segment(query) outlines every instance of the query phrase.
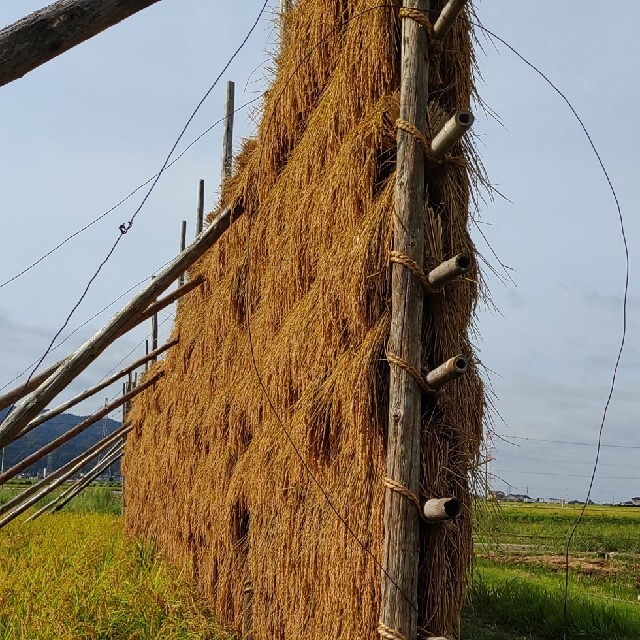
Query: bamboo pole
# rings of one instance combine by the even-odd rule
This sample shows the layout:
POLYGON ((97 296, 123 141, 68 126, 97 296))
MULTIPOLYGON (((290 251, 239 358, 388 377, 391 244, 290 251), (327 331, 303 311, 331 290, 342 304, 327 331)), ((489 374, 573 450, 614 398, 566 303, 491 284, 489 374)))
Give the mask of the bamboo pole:
POLYGON ((431 146, 431 151, 434 159, 441 160, 473 125, 474 117, 470 111, 464 110, 456 113, 453 117, 448 120, 432 141, 431 146))
POLYGON ((0 521, 0 529, 10 523, 10 522, 50 493, 62 484, 75 473, 83 467, 86 462, 80 462, 71 469, 48 485, 43 487, 40 491, 20 504, 3 518, 0 521))
MULTIPOLYGON (((186 246, 186 239, 187 221, 183 220, 181 223, 180 249, 180 253, 184 253, 186 246)), ((178 283, 179 288, 180 287, 184 286, 186 279, 186 274, 183 272, 180 276, 178 283)))
POLYGON ((202 232, 204 225, 204 218, 205 196, 205 182, 202 178, 199 182, 198 203, 197 212, 196 235, 197 237, 202 232))
MULTIPOLYGON (((177 289, 173 292, 150 305, 138 317, 133 319, 130 323, 121 330, 116 337, 120 337, 147 320, 160 311, 169 306, 205 282, 203 277, 199 277, 194 280, 177 289)), ((61 360, 56 363, 38 375, 33 377, 31 381, 26 385, 22 385, 15 388, 0 398, 0 410, 7 408, 39 386, 58 370, 65 360, 61 360)))
MULTIPOLYGON (((57 504, 63 499, 71 493, 73 489, 77 487, 83 481, 83 477, 75 482, 61 493, 46 504, 28 518, 26 519, 26 523, 34 520, 48 510, 52 512, 57 504)), ((105 457, 88 473, 92 473, 98 466, 100 466, 117 451, 122 448, 122 443, 117 443, 113 446, 105 453, 105 457)))
POLYGON ((66 402, 48 411, 41 413, 37 418, 33 420, 17 435, 16 439, 21 437, 38 426, 57 416, 107 387, 143 364, 147 363, 152 358, 162 354, 177 344, 180 341, 176 338, 162 346, 154 352, 143 357, 94 386, 75 396, 66 402))
MULTIPOLYGON (((380 628, 409 639, 417 637, 417 594, 419 555, 419 520, 415 506, 398 492, 386 490, 384 524, 385 528, 380 621, 380 628)), ((389 479, 401 484, 415 494, 419 494, 420 468, 421 390, 416 381, 402 367, 392 366, 390 376, 389 421, 386 474, 389 479)), ((425 178, 425 154, 417 140, 399 128, 397 135, 398 146, 394 222, 394 250, 405 255, 422 267, 424 251, 424 215, 426 195, 425 178)), ((424 293, 418 280, 410 271, 398 264, 392 266, 391 303, 391 324, 388 350, 419 371, 422 363, 421 335, 424 293)), ((400 118, 410 123, 424 133, 427 129, 429 57, 427 31, 412 19, 403 19, 402 24, 400 118)), ((403 0, 403 7, 428 12, 430 0, 403 0)))
POLYGON ((49 367, 44 371, 32 377, 28 383, 19 385, 10 391, 1 396, 0 397, 0 411, 9 407, 26 395, 35 389, 47 379, 63 364, 64 360, 60 360, 53 365, 49 367))
POLYGON ((27 457, 0 475, 0 485, 6 483, 7 481, 33 464, 49 453, 68 441, 94 424, 116 408, 126 403, 133 397, 155 384, 164 374, 164 372, 158 372, 154 376, 134 390, 96 412, 80 423, 65 433, 27 457))
POLYGON ((468 369, 468 361, 466 357, 462 355, 457 355, 430 372, 426 376, 426 381, 428 385, 434 389, 438 389, 448 382, 457 378, 465 374, 468 369))
POLYGON ((43 487, 65 474, 71 469, 75 469, 78 464, 81 463, 80 468, 86 464, 89 460, 98 455, 130 431, 132 427, 124 425, 105 438, 91 446, 91 447, 55 471, 46 478, 29 487, 6 503, 0 506, 0 515, 5 514, 15 506, 36 493, 43 487))
POLYGON ((442 263, 428 274, 427 278, 431 286, 435 289, 441 288, 456 278, 470 270, 472 265, 472 257, 466 254, 460 254, 442 263))
POLYGON ((232 152, 233 134, 235 102, 235 85, 233 81, 228 81, 226 87, 225 112, 223 139, 222 165, 221 178, 222 184, 231 175, 232 169, 232 152))
POLYGON ((458 16, 464 8, 468 0, 449 0, 442 10, 433 28, 433 34, 436 39, 443 39, 453 25, 458 16))
POLYGON ((456 498, 448 497, 450 498, 431 499, 427 500, 423 507, 423 513, 426 520, 430 522, 439 522, 457 518, 461 514, 462 508, 462 503, 456 498))
POLYGON ((62 500, 58 501, 51 511, 56 512, 61 510, 67 504, 81 493, 86 488, 102 473, 110 466, 119 460, 124 454, 124 450, 120 449, 110 457, 110 459, 104 462, 88 476, 88 478, 82 480, 80 484, 62 500))
POLYGON ((70 356, 64 362, 58 369, 27 398, 21 402, 0 426, 0 447, 8 442, 46 407, 49 402, 86 368, 119 336, 120 332, 139 316, 152 302, 178 278, 180 274, 211 248, 229 227, 243 212, 241 208, 233 209, 229 207, 220 213, 217 217, 189 247, 158 274, 156 278, 123 309, 116 314, 103 328, 70 356))

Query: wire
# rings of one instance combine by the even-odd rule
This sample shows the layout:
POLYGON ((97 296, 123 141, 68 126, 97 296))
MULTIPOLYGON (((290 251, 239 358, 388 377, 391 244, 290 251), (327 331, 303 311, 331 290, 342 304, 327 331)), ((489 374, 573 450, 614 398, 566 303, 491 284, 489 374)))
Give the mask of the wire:
MULTIPOLYGON (((595 443, 582 442, 559 440, 546 439, 509 435, 505 435, 504 438, 515 439, 538 442, 573 445, 580 446, 586 446, 593 447, 595 443)), ((603 444, 602 444, 601 445, 602 448, 611 448, 634 449, 640 449, 640 445, 603 444)))
MULTIPOLYGON (((116 210, 136 194, 140 190, 150 183, 160 175, 158 173, 139 185, 120 201, 105 212, 80 229, 68 236, 52 249, 40 257, 28 266, 4 282, 0 283, 0 289, 16 280, 31 270, 57 251, 71 240, 90 228, 98 222, 116 210)), ((167 165, 165 170, 170 168, 175 164, 198 142, 226 119, 226 115, 214 123, 193 140, 178 156, 167 165)), ((233 111, 234 115, 260 100, 262 96, 258 96, 242 105, 233 111)))
POLYGON ((508 49, 537 74, 559 95, 566 104, 579 124, 588 141, 606 180, 615 203, 619 222, 625 258, 625 273, 624 292, 622 310, 622 333, 615 363, 613 370, 608 396, 605 403, 599 428, 595 459, 591 478, 584 503, 580 513, 567 539, 565 553, 565 583, 563 613, 563 639, 567 640, 568 614, 569 562, 570 546, 578 527, 582 521, 591 496, 597 472, 602 445, 602 438, 608 411, 614 394, 619 366, 624 350, 627 331, 628 297, 630 267, 629 250, 622 210, 618 196, 606 167, 588 129, 571 102, 563 92, 537 67, 529 61, 511 45, 491 31, 468 19, 469 24, 476 26, 499 42, 508 49))
MULTIPOLYGON (((33 376, 52 349, 55 342, 59 336, 66 327, 77 309, 84 300, 89 291, 91 286, 114 253, 121 240, 133 226, 136 218, 141 211, 167 167, 172 155, 198 112, 233 61, 244 47, 257 27, 268 4, 268 0, 264 0, 261 8, 251 27, 245 37, 224 66, 222 70, 196 106, 173 145, 160 170, 156 175, 148 191, 128 222, 122 223, 119 227, 120 233, 105 257, 87 284, 82 294, 71 310, 63 324, 51 341, 35 368, 31 372, 23 388, 26 389, 33 376)), ((4 423, 15 407, 14 404, 3 421, 4 423)))

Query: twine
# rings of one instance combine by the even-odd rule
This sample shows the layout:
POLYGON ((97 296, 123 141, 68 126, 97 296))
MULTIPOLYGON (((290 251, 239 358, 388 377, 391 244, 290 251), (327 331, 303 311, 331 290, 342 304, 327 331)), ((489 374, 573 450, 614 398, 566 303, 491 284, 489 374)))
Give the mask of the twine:
POLYGON ((380 636, 386 640, 407 640, 404 636, 397 631, 390 628, 383 624, 384 623, 379 623, 377 631, 380 636))
MULTIPOLYGON (((400 129, 413 136, 420 145, 425 155, 425 157, 431 160, 432 156, 429 142, 424 134, 419 129, 409 122, 402 119, 397 119, 395 125, 396 129, 400 129)), ((434 159, 433 162, 437 162, 434 159)))
POLYGON ((414 261, 407 256, 397 251, 391 251, 389 255, 389 262, 399 264, 405 267, 415 275, 428 293, 435 293, 437 290, 430 283, 423 269, 414 261))
POLYGON ((416 382, 421 388, 424 393, 430 396, 433 396, 437 394, 436 390, 430 386, 420 372, 403 359, 392 353, 387 352, 386 355, 388 361, 392 364, 397 366, 407 372, 416 382))

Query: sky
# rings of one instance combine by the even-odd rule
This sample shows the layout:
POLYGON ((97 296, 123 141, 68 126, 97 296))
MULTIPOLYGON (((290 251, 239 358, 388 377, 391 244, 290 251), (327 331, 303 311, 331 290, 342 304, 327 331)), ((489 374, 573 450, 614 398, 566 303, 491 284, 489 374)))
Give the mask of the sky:
MULTIPOLYGON (((500 273, 494 252, 509 269, 506 284, 484 268, 492 302, 478 308, 476 341, 495 405, 489 471, 493 488, 547 498, 584 499, 595 459, 595 445, 621 336, 625 263, 618 216, 609 187, 580 127, 566 104, 535 72, 504 47, 478 31, 479 93, 501 122, 476 107, 474 132, 491 181, 503 196, 481 203, 474 235, 481 256, 500 273)), ((164 0, 0 89, 0 204, 1 218, 0 285, 116 203, 157 172, 191 113, 245 36, 260 10, 262 0, 244 0, 242 12, 235 4, 197 0, 164 0)), ((603 436, 603 446, 593 494, 595 501, 627 500, 640 494, 640 437, 638 433, 640 352, 639 324, 640 294, 633 267, 639 244, 635 156, 639 134, 633 124, 639 95, 636 67, 640 47, 635 28, 640 16, 640 4, 632 0, 618 0, 605 10, 593 0, 534 1, 482 0, 476 4, 480 21, 543 71, 569 98, 591 134, 618 193, 626 225, 632 266, 628 304, 627 342, 603 436)), ((132 291, 92 320, 94 315, 171 259, 178 249, 180 220, 188 220, 188 238, 193 239, 199 178, 205 179, 207 209, 214 207, 220 180, 221 130, 218 125, 165 174, 61 337, 91 320, 46 359, 49 363, 77 348, 131 298, 132 291)), ((0 386, 6 384, 41 356, 120 232, 117 227, 132 216, 146 191, 142 191, 20 278, 0 288, 0 386)), ((277 39, 276 0, 192 122, 178 151, 222 117, 225 81, 236 81, 236 107, 260 96, 268 85, 271 57, 277 39)), ((150 327, 145 326, 120 339, 61 396, 61 400, 87 388, 109 372, 142 355, 150 327)), ((0 7, 0 27, 46 5, 44 0, 4 0, 0 7)), ((255 131, 255 112, 248 108, 236 115, 234 149, 255 131)), ((119 384, 80 406, 76 412, 89 414, 119 392, 119 384)), ((160 342, 171 330, 171 313, 161 315, 160 342)))

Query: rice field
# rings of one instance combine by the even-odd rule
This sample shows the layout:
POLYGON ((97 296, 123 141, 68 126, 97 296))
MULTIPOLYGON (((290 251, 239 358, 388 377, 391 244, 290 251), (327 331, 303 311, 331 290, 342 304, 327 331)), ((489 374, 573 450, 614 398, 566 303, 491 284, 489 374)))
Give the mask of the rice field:
MULTIPOLYGON (((231 636, 221 630, 189 579, 164 563, 152 548, 125 538, 122 518, 114 510, 110 488, 91 488, 80 500, 70 503, 68 511, 27 524, 18 521, 0 531, 0 639, 170 639, 197 639, 228 640, 231 636)), ((563 573, 562 540, 577 516, 577 509, 542 506, 509 505, 482 516, 476 530, 476 553, 470 596, 464 615, 461 640, 558 640, 563 634, 563 573)), ((640 602, 638 598, 640 555, 636 553, 632 530, 640 531, 640 510, 591 507, 571 557, 571 583, 568 604, 568 640, 630 640, 640 638, 640 602)))
POLYGON ((224 640, 227 636, 222 633, 187 579, 160 561, 152 548, 124 539, 122 517, 107 513, 63 513, 24 524, 18 521, 0 531, 0 638, 8 640, 64 640, 194 639, 224 640))

